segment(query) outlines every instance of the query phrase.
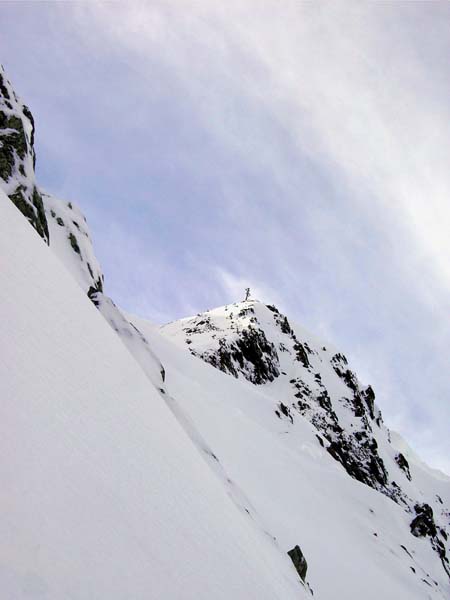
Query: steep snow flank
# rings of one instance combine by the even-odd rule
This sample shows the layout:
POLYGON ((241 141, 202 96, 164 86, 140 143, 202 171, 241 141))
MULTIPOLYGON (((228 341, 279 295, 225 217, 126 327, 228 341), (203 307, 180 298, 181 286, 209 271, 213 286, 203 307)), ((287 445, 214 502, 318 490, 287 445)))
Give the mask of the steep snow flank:
POLYGON ((2 192, 0 192, 0 287, 2 291, 0 333, 4 348, 0 360, 0 416, 2 424, 0 475, 0 587, 3 598, 90 599, 224 599, 299 598, 307 596, 290 561, 266 535, 261 534, 249 516, 237 511, 218 478, 214 476, 144 373, 83 292, 2 192))

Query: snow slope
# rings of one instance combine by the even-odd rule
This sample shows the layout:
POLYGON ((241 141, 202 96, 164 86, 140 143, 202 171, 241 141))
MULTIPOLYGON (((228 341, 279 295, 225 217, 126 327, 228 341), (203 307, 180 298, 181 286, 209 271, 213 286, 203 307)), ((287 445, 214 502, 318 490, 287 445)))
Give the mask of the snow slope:
POLYGON ((0 277, 1 303, 0 338, 3 344, 0 362, 1 423, 0 500, 0 577, 1 597, 9 600, 36 597, 50 599, 132 599, 299 598, 307 596, 290 561, 267 534, 263 534, 248 515, 238 511, 217 477, 178 423, 149 379, 70 275, 2 192, 0 192, 0 277))

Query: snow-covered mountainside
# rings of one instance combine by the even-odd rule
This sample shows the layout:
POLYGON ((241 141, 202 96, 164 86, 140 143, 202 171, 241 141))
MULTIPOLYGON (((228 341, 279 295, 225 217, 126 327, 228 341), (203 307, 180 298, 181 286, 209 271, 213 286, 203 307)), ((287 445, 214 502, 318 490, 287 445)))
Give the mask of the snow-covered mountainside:
POLYGON ((426 466, 395 432, 390 432, 375 401, 374 389, 359 382, 343 353, 310 335, 272 306, 253 300, 232 304, 159 327, 122 311, 105 293, 103 272, 96 258, 86 220, 77 206, 40 191, 34 176, 33 118, 0 70, 0 243, 1 335, 0 378, 2 434, 0 470, 1 495, 0 588, 6 600, 35 597, 53 599, 260 599, 316 598, 320 600, 449 599, 450 478, 426 466))

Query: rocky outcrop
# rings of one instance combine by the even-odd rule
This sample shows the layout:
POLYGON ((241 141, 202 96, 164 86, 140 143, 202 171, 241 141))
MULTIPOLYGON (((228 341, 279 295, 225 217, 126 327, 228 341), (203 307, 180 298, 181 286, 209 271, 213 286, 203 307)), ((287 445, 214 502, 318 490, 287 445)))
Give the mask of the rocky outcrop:
MULTIPOLYGON (((188 320, 183 330, 186 336, 186 342, 190 347, 190 352, 215 367, 237 378, 240 374, 253 384, 260 385, 272 381, 280 375, 278 354, 274 344, 268 341, 264 331, 258 326, 253 309, 250 305, 241 309, 236 317, 249 319, 249 324, 245 327, 233 329, 233 336, 220 336, 220 331, 214 323, 209 315, 203 314, 188 320), (211 333, 215 344, 203 351, 193 345, 194 339, 205 333, 211 333)), ((229 318, 234 319, 234 314, 231 310, 229 318)))
POLYGON ((410 525, 411 533, 416 537, 428 537, 434 550, 439 556, 443 566, 450 578, 450 564, 447 557, 445 543, 449 539, 445 530, 437 527, 435 522, 433 510, 428 503, 414 505, 414 510, 416 514, 410 525))
POLYGON ((399 487, 394 481, 390 481, 388 472, 379 452, 373 426, 380 427, 382 423, 381 412, 375 407, 375 395, 371 386, 361 386, 355 374, 348 367, 348 361, 342 353, 336 353, 329 360, 330 365, 346 389, 345 395, 341 395, 340 402, 353 422, 350 430, 342 423, 335 410, 328 391, 324 385, 320 372, 314 374, 314 384, 307 384, 302 377, 290 380, 296 400, 293 407, 312 422, 328 442, 327 450, 332 457, 339 462, 351 477, 383 493, 399 503, 405 504, 406 500, 399 487))
POLYGON ((84 216, 80 210, 74 203, 60 200, 43 192, 42 196, 51 238, 50 245, 55 251, 82 288, 87 293, 103 292, 104 277, 100 266, 94 252, 90 232, 84 216))
POLYGON ((297 545, 292 549, 288 553, 302 581, 305 582, 308 567, 307 562, 299 546, 297 545))
POLYGON ((6 77, 2 66, 0 66, 0 185, 11 200, 45 241, 49 244, 49 229, 42 199, 42 195, 35 182, 34 119, 29 109, 20 101, 6 77))
POLYGON ((404 473, 408 480, 411 481, 411 476, 409 464, 407 460, 403 454, 402 453, 398 453, 395 458, 396 461, 399 467, 404 473))
POLYGON ((410 526, 412 534, 417 537, 423 537, 427 536, 434 537, 437 533, 432 507, 425 503, 423 504, 416 504, 414 508, 416 516, 411 523, 410 526))
POLYGON ((256 301, 246 301, 203 313, 179 323, 190 352, 217 368, 236 377, 242 377, 255 384, 268 386, 267 395, 273 395, 275 416, 291 428, 299 416, 306 419, 316 428, 318 444, 354 479, 386 495, 409 513, 416 509, 416 516, 411 525, 413 535, 428 537, 434 550, 439 554, 443 565, 447 569, 445 550, 445 526, 437 527, 425 504, 420 506, 396 480, 407 483, 412 480, 412 473, 406 456, 391 446, 389 430, 385 427, 372 387, 362 385, 350 367, 344 354, 327 350, 323 344, 318 344, 296 327, 273 305, 266 306, 256 301))

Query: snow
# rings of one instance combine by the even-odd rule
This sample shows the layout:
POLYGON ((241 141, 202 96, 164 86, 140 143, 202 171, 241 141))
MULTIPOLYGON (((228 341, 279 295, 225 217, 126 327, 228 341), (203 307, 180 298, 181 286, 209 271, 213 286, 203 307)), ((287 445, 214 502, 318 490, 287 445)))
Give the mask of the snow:
POLYGON ((2 596, 11 600, 35 597, 50 599, 226 599, 299 598, 308 596, 287 556, 267 534, 263 534, 250 516, 237 509, 222 483, 175 418, 149 379, 71 276, 8 199, 0 191, 0 288, 2 292, 0 334, 4 347, 0 361, 1 422, 0 503, 0 576, 2 596))

